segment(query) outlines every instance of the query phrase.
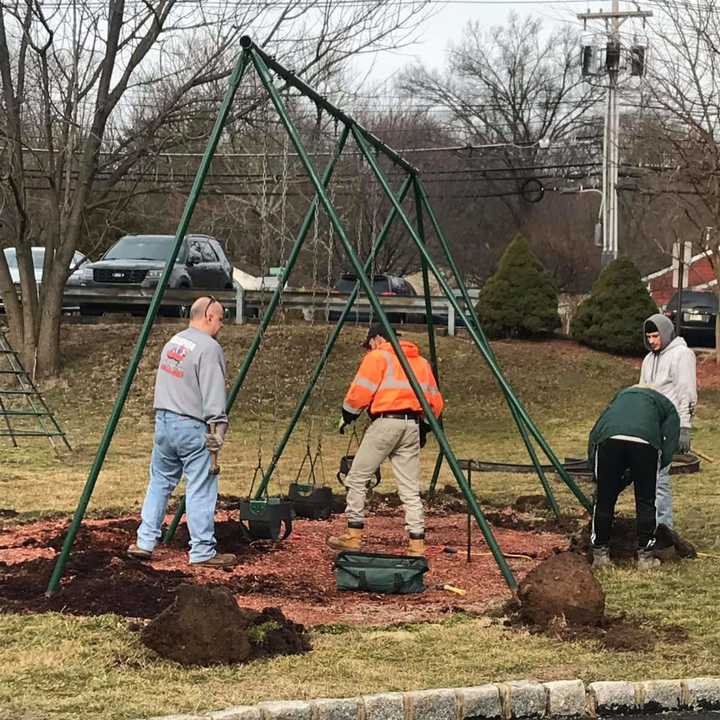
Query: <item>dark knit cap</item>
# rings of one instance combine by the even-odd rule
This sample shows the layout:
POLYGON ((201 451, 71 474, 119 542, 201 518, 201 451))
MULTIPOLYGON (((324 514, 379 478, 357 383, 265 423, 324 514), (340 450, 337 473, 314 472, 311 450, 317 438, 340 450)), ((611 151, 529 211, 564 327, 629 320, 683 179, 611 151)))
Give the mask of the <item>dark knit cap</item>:
MULTIPOLYGON (((368 330, 367 336, 362 346, 369 349, 369 344, 372 339, 376 337, 381 337, 386 340, 390 341, 390 336, 381 323, 373 323, 368 330)), ((402 333, 394 332, 398 336, 402 333)))

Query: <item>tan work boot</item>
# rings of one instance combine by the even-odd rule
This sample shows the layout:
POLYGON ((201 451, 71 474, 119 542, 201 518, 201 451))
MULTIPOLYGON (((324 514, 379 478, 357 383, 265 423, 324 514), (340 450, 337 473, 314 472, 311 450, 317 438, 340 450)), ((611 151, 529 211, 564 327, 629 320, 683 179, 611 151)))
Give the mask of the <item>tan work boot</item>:
POLYGON ((141 548, 136 544, 132 544, 127 548, 126 552, 128 556, 134 559, 143 560, 150 560, 152 556, 152 552, 145 549, 141 548))
POLYGON ((235 555, 229 553, 221 554, 219 553, 203 561, 197 562, 191 562, 190 564, 197 567, 223 568, 234 567, 237 563, 237 559, 235 555))
POLYGON ((348 526, 346 530, 342 535, 336 536, 331 536, 327 537, 326 542, 329 547, 335 550, 341 551, 348 550, 360 550, 362 545, 363 530, 363 526, 355 527, 348 526))
POLYGON ((408 542, 407 554, 414 556, 425 556, 425 542, 424 535, 416 535, 410 534, 408 542))

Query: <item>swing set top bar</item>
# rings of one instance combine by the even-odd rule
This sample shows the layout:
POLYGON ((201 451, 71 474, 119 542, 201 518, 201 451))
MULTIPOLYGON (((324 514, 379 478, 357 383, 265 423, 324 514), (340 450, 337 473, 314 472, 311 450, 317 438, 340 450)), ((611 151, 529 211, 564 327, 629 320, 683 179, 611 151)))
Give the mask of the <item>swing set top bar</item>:
POLYGON ((269 68, 289 85, 294 87, 333 117, 348 126, 357 128, 374 148, 383 153, 395 163, 413 175, 417 175, 420 171, 350 116, 344 113, 290 71, 285 68, 255 44, 251 37, 243 36, 240 40, 240 44, 243 50, 252 51, 258 54, 269 68))

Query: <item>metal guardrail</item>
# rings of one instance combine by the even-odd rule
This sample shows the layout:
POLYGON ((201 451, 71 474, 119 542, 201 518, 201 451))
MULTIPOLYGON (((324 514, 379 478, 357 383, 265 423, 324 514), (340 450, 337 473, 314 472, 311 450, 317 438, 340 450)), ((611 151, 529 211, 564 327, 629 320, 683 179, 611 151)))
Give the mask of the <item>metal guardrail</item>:
MULTIPOLYGON (((167 289, 162 300, 161 307, 189 307, 196 298, 211 294, 233 313, 235 324, 243 324, 269 304, 273 290, 245 290, 238 286, 235 290, 214 291, 181 289, 167 289)), ((64 294, 64 305, 78 305, 99 306, 110 311, 148 305, 154 293, 154 288, 109 288, 67 287, 64 294)), ((339 315, 345 307, 348 295, 335 292, 328 295, 325 291, 309 291, 289 290, 283 292, 279 309, 300 309, 307 321, 311 320, 316 313, 321 312, 328 323, 335 314, 339 315)), ((424 323, 425 301, 423 296, 378 296, 386 312, 422 317, 424 323)), ((432 317, 440 324, 447 325, 449 335, 454 335, 457 325, 455 309, 445 296, 431 296, 432 317)), ((348 319, 368 318, 372 309, 368 298, 359 296, 348 319)))

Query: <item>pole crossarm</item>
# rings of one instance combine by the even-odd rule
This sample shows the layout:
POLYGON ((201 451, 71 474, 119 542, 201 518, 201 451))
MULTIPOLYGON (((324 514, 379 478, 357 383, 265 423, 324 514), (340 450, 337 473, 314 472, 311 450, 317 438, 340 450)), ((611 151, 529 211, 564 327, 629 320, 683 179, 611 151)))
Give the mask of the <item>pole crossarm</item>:
POLYGON ((577 18, 584 21, 591 20, 602 20, 606 21, 611 20, 622 20, 630 18, 648 18, 653 16, 653 11, 638 11, 599 12, 592 12, 580 13, 576 15, 577 18))

